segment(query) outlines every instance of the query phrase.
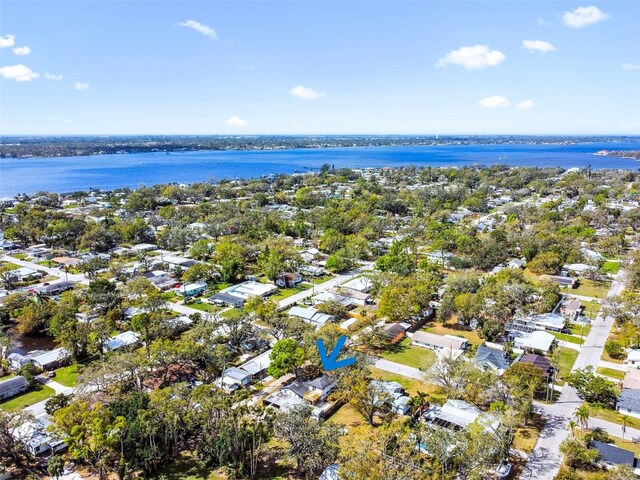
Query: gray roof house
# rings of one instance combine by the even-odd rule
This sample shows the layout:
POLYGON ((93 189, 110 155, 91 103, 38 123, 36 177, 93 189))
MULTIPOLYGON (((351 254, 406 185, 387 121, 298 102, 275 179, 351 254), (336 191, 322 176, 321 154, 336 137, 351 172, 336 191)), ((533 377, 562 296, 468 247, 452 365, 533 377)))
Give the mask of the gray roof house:
POLYGON ((625 465, 633 468, 635 461, 634 452, 620 448, 614 445, 598 441, 589 441, 589 447, 597 450, 599 454, 598 463, 606 468, 610 468, 622 465, 625 465))
POLYGON ((13 397, 28 390, 29 386, 29 382, 22 376, 17 376, 0 382, 0 401, 13 397))
POLYGON ((477 347, 474 363, 483 370, 491 370, 496 371, 500 376, 509 368, 510 364, 507 354, 502 350, 491 348, 484 345, 481 345, 477 347))
POLYGON ((636 389, 627 388, 623 388, 618 399, 617 404, 617 409, 621 414, 625 414, 636 418, 640 418, 640 390, 636 389))

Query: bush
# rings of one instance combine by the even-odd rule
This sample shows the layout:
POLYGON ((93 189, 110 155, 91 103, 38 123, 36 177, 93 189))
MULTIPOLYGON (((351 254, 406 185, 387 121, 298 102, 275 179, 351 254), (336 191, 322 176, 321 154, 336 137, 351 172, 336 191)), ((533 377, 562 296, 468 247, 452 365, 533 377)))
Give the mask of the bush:
POLYGON ((614 340, 610 340, 605 343, 605 350, 610 357, 616 359, 622 359, 625 357, 625 353, 624 349, 620 343, 614 340))

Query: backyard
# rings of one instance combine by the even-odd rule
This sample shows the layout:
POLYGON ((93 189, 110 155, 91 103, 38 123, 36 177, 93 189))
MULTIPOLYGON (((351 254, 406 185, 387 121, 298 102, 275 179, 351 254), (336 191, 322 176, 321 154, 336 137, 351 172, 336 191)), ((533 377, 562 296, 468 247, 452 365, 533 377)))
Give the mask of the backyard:
POLYGON ((27 392, 0 403, 0 409, 11 412, 18 411, 42 401, 53 395, 56 392, 51 388, 44 385, 38 385, 37 387, 27 392))
POLYGON ((420 369, 425 369, 429 367, 434 363, 436 356, 435 352, 426 348, 411 346, 411 338, 406 338, 401 342, 380 355, 385 359, 394 362, 420 369))

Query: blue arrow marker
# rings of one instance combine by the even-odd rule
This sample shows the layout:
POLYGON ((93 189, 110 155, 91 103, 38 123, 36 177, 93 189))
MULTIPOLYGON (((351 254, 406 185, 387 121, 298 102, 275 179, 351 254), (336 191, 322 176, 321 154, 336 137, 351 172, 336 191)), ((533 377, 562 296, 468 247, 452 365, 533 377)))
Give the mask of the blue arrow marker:
POLYGON ((351 365, 356 362, 354 357, 338 360, 337 359, 346 341, 347 337, 343 334, 338 340, 330 355, 327 354, 324 343, 321 339, 317 339, 317 345, 324 370, 328 371, 351 365))

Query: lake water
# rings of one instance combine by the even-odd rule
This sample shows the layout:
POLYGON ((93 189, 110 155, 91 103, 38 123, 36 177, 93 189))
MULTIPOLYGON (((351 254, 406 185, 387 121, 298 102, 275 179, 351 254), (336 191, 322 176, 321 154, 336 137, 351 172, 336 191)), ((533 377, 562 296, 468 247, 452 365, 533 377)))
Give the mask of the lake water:
POLYGON ((109 189, 166 183, 192 183, 198 181, 257 177, 270 174, 302 172, 318 168, 325 163, 339 167, 362 168, 366 167, 431 166, 451 166, 504 164, 513 166, 562 167, 585 167, 591 163, 593 169, 609 168, 640 169, 640 162, 630 159, 592 155, 599 150, 640 150, 640 142, 629 143, 587 143, 568 145, 478 145, 304 149, 265 151, 208 151, 134 154, 18 159, 0 159, 0 197, 26 193, 30 194, 43 190, 61 193, 92 188, 109 189))

